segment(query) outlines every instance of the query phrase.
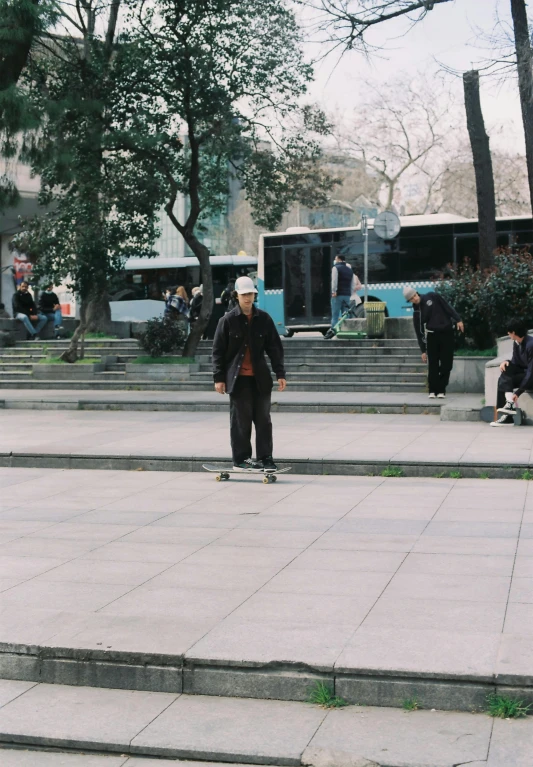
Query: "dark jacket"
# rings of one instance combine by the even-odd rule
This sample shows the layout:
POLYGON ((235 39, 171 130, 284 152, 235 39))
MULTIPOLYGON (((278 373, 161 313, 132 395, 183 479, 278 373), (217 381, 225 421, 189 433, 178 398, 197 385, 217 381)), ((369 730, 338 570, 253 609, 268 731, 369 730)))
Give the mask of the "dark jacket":
POLYGON ((435 292, 431 292, 424 294, 420 294, 420 304, 413 307, 413 322, 419 345, 423 354, 427 350, 425 334, 425 330, 430 332, 451 330, 454 324, 461 321, 461 318, 455 310, 441 295, 435 292))
POLYGON ((525 391, 533 389, 533 337, 526 334, 521 343, 514 342, 513 347, 512 363, 524 369, 524 377, 515 393, 519 396, 525 391))
POLYGON ((245 353, 246 345, 250 343, 250 350, 255 379, 260 392, 265 394, 271 392, 273 385, 272 377, 265 357, 265 351, 268 356, 277 379, 286 378, 284 363, 284 352, 280 337, 273 321, 269 314, 253 306, 253 315, 250 323, 238 305, 219 320, 214 338, 212 355, 214 383, 225 382, 227 392, 231 393, 238 376, 245 353))
POLYGON ((335 263, 334 266, 338 273, 338 279, 336 292, 338 296, 351 296, 352 290, 353 271, 350 265, 344 263, 335 263))
POLYGON ((12 304, 14 318, 19 313, 25 314, 27 316, 38 314, 37 309, 32 296, 29 292, 23 293, 19 290, 13 295, 12 304))
POLYGON ((49 292, 43 291, 40 296, 39 302, 40 306, 40 310, 45 314, 54 312, 54 306, 59 304, 59 300, 57 296, 54 292, 49 292))
POLYGON ((197 292, 192 298, 190 303, 189 310, 189 318, 192 323, 197 320, 200 314, 201 309, 203 301, 203 293, 197 292))

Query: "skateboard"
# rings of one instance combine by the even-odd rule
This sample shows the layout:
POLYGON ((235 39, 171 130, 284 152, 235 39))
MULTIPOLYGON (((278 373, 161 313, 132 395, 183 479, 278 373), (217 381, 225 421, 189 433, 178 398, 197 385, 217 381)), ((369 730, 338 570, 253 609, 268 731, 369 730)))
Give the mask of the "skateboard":
POLYGON ((292 466, 274 471, 263 472, 241 471, 234 470, 227 465, 219 464, 203 464, 202 468, 207 471, 217 473, 216 481, 225 481, 229 480, 231 474, 236 474, 246 476, 261 476, 263 484, 267 484, 278 481, 276 475, 291 471, 292 466))
POLYGON ((526 425, 526 421, 527 417, 525 411, 520 408, 516 408, 516 412, 513 416, 514 424, 516 426, 526 425))

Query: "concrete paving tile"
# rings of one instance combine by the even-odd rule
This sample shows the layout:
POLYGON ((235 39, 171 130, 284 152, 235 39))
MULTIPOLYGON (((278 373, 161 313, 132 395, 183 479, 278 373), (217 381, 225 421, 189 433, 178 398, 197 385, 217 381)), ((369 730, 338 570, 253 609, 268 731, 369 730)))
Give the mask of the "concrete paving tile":
POLYGON ((346 571, 334 570, 310 570, 286 568, 261 588, 261 593, 283 593, 346 596, 357 598, 361 597, 377 599, 391 578, 391 573, 346 571))
POLYGON ((408 714, 398 709, 350 707, 330 713, 310 743, 310 748, 322 748, 346 752, 353 755, 359 755, 379 764, 396 765, 422 764, 426 767, 448 767, 486 758, 489 744, 492 722, 488 717, 481 715, 469 715, 453 712, 420 711, 408 714))
POLYGON ((421 534, 426 526, 426 520, 412 519, 380 519, 357 518, 348 520, 344 519, 334 525, 331 529, 331 534, 340 533, 371 534, 386 534, 387 536, 402 535, 410 536, 412 535, 417 536, 421 534))
POLYGON ((222 546, 274 548, 305 549, 315 541, 322 534, 317 531, 267 530, 236 529, 223 534, 217 540, 212 543, 214 547, 222 546))
POLYGON ((135 526, 131 525, 113 524, 86 524, 77 522, 62 522, 38 531, 27 536, 30 541, 34 538, 58 540, 81 540, 89 542, 105 543, 123 537, 134 530, 135 526))
POLYGON ((411 553, 407 555, 399 570, 399 574, 417 574, 422 573, 448 575, 476 575, 499 576, 510 576, 513 572, 514 557, 510 556, 481 556, 462 554, 411 553))
POLYGON ((533 577, 529 578, 514 577, 512 583, 509 598, 510 602, 533 604, 533 577))
POLYGON ((365 627, 376 629, 387 628, 410 629, 414 631, 423 630, 455 631, 459 633, 499 633, 502 629, 505 613, 505 604, 485 602, 477 603, 461 600, 412 599, 382 596, 365 621, 365 627))
POLYGON ((176 545, 161 543, 156 544, 116 541, 99 547, 93 550, 83 558, 94 560, 157 562, 175 564, 197 551, 202 544, 176 545))
MULTIPOLYGON (((124 767, 128 761, 128 756, 107 756, 99 755, 35 751, 15 749, 0 749, 0 762, 3 767, 124 767)), ((141 764, 136 767, 143 767, 141 764)))
POLYGON ((462 537, 458 536, 438 536, 423 534, 414 544, 412 548, 414 553, 424 553, 461 554, 491 556, 514 556, 516 549, 516 539, 510 538, 488 538, 469 536, 462 537))
POLYGON ((67 540, 39 539, 41 538, 23 538, 0 546, 0 556, 6 555, 10 556, 33 557, 57 559, 59 558, 68 559, 87 553, 99 546, 98 542, 93 541, 67 540))
POLYGON ((331 549, 320 549, 313 547, 301 553, 293 562, 287 566, 286 571, 294 570, 341 571, 375 572, 382 573, 392 573, 396 571, 403 561, 406 555, 402 552, 388 551, 364 551, 338 550, 333 553, 331 549))
POLYGON ((65 745, 80 748, 85 744, 106 746, 106 750, 122 751, 133 738, 176 699, 176 695, 160 693, 40 684, 0 709, 0 732, 14 736, 24 736, 27 743, 36 738, 59 741, 65 745))
POLYGON ((334 532, 329 531, 323 535, 309 548, 310 552, 319 549, 332 550, 361 551, 365 550, 379 552, 399 552, 408 553, 415 545, 419 539, 417 535, 395 535, 366 533, 334 532))
POLYGON ((494 720, 494 724, 487 763, 485 767, 531 767, 533 743, 533 716, 526 719, 514 720, 494 720))
POLYGON ((508 605, 503 633, 506 635, 509 634, 521 635, 526 634, 533 634, 533 605, 525 603, 513 603, 511 601, 508 605))
POLYGON ((168 563, 139 562, 100 560, 98 561, 79 558, 50 570, 35 578, 34 582, 41 582, 45 581, 54 582, 118 584, 137 586, 153 578, 168 567, 168 563))
POLYGON ((515 562, 514 570, 513 573, 515 578, 533 578, 533 557, 517 556, 515 562))
POLYGON ((243 567, 251 566, 260 567, 284 567, 300 553, 301 549, 280 548, 268 547, 226 546, 218 545, 204 548, 187 558, 187 564, 197 564, 215 566, 225 565, 243 567))
POLYGON ((241 520, 248 517, 235 513, 231 514, 205 513, 205 504, 203 511, 199 510, 193 513, 189 513, 190 509, 188 509, 188 513, 178 512, 173 513, 151 523, 151 527, 155 527, 169 528, 173 527, 180 528, 185 528, 189 527, 198 528, 232 529, 238 526, 241 520))
POLYGON ((176 587, 187 588, 232 590, 242 588, 244 584, 249 589, 258 589, 270 580, 280 569, 276 567, 243 567, 195 565, 182 563, 173 566, 151 580, 151 585, 155 588, 176 587))
POLYGON ((484 508, 466 508, 459 506, 441 508, 434 514, 433 522, 454 522, 491 523, 491 522, 500 523, 503 519, 507 523, 520 524, 523 512, 521 508, 511 509, 503 509, 494 507, 488 502, 484 508))
POLYGON ((32 682, 0 679, 0 707, 4 706, 21 695, 25 694, 29 690, 36 684, 32 682))
POLYGON ((483 575, 453 575, 418 573, 396 573, 384 592, 386 597, 433 599, 466 600, 472 602, 497 602, 506 603, 509 595, 510 577, 483 575))
POLYGON ((92 611, 103 607, 129 591, 132 586, 92 583, 48 582, 33 580, 14 587, 0 595, 0 607, 18 605, 47 609, 72 610, 87 610, 92 611))
POLYGON ((216 663, 241 665, 244 659, 247 664, 262 664, 274 662, 301 663, 318 670, 331 671, 335 662, 354 630, 354 625, 322 623, 318 632, 315 626, 290 622, 242 621, 232 615, 213 628, 188 649, 186 657, 192 659, 207 659, 216 663))
POLYGON ((323 533, 330 528, 333 522, 330 518, 324 517, 286 516, 276 515, 274 519, 266 511, 258 515, 248 516, 239 521, 237 526, 239 529, 254 530, 275 530, 279 532, 283 531, 303 531, 323 533))
POLYGON ((416 673, 433 674, 439 677, 453 675, 492 678, 495 669, 500 637, 500 633, 486 634, 480 633, 470 634, 451 631, 396 629, 371 629, 365 623, 358 628, 343 650, 336 662, 335 666, 338 671, 357 671, 370 670, 384 672, 391 671, 409 674, 416 673))
POLYGON ((289 622, 293 624, 298 623, 312 625, 316 627, 325 623, 352 624, 354 628, 360 624, 376 599, 374 596, 344 596, 285 593, 268 593, 261 591, 252 596, 232 613, 236 620, 241 621, 289 622))
POLYGON ((520 534, 521 539, 533 539, 533 523, 525 523, 521 525, 520 534))
POLYGON ((349 521, 364 518, 376 518, 382 520, 419 520, 428 521, 432 519, 439 505, 435 503, 435 508, 429 507, 425 504, 422 506, 403 506, 397 505, 394 501, 390 501, 385 504, 380 501, 371 504, 366 502, 356 506, 343 519, 343 521, 349 521))
POLYGON ((520 538, 518 543, 517 552, 517 556, 533 556, 533 539, 520 538))
POLYGON ((168 514, 165 512, 153 512, 145 511, 141 512, 133 511, 112 512, 97 510, 86 512, 77 517, 77 521, 86 524, 108 524, 131 525, 135 527, 139 527, 150 524, 159 519, 163 518, 168 514))
POLYGON ((501 637, 497 663, 496 668, 496 672, 500 680, 505 681, 507 677, 511 676, 520 677, 520 681, 523 686, 533 684, 533 643, 531 640, 531 634, 527 635, 525 627, 523 634, 505 634, 501 637))
POLYGON ((300 756, 325 717, 325 712, 316 707, 292 702, 182 695, 175 702, 132 741, 132 750, 139 749, 162 755, 170 753, 186 758, 208 759, 212 758, 241 761, 260 760, 275 764, 299 764, 300 756))
POLYGON ((520 527, 519 523, 497 522, 473 522, 451 521, 431 521, 423 534, 433 537, 441 536, 450 537, 468 537, 470 536, 482 538, 511 538, 516 539, 519 533, 520 527))
POLYGON ((102 614, 149 616, 154 615, 163 615, 182 616, 190 620, 198 620, 221 619, 234 610, 253 593, 254 589, 246 588, 245 584, 238 590, 176 588, 153 588, 148 584, 130 591, 124 596, 116 599, 101 610, 102 614))
POLYGON ((121 540, 125 542, 144 543, 165 543, 175 545, 184 545, 197 544, 201 546, 207 545, 223 535, 225 531, 218 528, 194 528, 156 527, 149 525, 137 529, 130 533, 124 536, 121 540))

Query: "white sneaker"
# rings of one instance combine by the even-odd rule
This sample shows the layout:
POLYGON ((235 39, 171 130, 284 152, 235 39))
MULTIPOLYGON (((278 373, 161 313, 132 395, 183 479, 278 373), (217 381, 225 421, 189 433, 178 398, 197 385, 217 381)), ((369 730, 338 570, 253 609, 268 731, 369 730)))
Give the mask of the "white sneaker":
POLYGON ((429 393, 428 398, 432 399, 436 398, 436 397, 435 393, 431 392, 433 393, 429 393))
POLYGON ((514 426, 514 421, 512 417, 506 414, 502 414, 498 419, 490 423, 491 427, 514 426))
POLYGON ((443 399, 447 397, 446 396, 444 393, 439 393, 438 395, 437 393, 437 398, 443 399))
POLYGON ((514 403, 509 401, 507 401, 505 405, 502 407, 497 409, 497 412, 513 415, 517 414, 516 413, 516 407, 514 403))

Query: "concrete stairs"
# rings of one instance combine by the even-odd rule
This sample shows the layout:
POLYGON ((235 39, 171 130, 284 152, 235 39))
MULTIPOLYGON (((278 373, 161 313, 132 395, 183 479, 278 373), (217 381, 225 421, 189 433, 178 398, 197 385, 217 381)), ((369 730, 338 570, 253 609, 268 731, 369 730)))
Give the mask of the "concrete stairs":
MULTIPOLYGON (((291 391, 324 392, 358 392, 371 390, 375 392, 424 392, 426 379, 425 365, 421 361, 418 347, 412 339, 368 339, 327 341, 309 337, 283 340, 287 373, 291 391)), ((95 339, 85 341, 85 357, 92 358, 113 357, 117 360, 108 363, 106 370, 85 379, 77 371, 76 380, 34 379, 33 365, 45 359, 47 355, 57 357, 68 347, 68 341, 20 342, 16 347, 0 350, 0 388, 23 388, 119 390, 128 389, 171 391, 212 391, 211 341, 201 341, 196 358, 200 365, 198 372, 192 372, 188 381, 160 381, 154 382, 126 380, 125 365, 139 354, 137 341, 133 339, 95 339)))

